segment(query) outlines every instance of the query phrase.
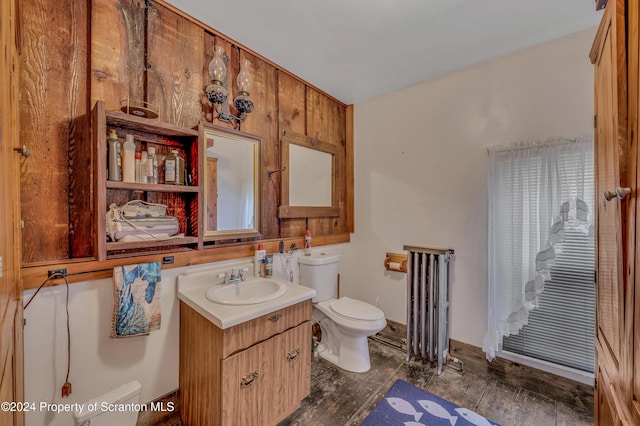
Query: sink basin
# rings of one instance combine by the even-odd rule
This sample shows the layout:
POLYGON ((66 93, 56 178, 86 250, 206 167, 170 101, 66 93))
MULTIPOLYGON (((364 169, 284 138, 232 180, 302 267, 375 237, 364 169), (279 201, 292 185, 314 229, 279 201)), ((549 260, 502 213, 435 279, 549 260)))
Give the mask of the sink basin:
POLYGON ((256 279, 251 279, 234 284, 220 284, 210 287, 206 292, 206 298, 212 302, 229 305, 248 305, 261 303, 275 299, 283 295, 287 290, 287 284, 270 279, 264 279, 258 278, 256 279))

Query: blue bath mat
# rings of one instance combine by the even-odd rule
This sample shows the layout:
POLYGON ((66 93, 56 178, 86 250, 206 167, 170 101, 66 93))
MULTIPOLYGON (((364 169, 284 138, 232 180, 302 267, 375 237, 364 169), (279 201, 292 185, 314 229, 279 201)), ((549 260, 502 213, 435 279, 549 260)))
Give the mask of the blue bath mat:
POLYGON ((438 397, 426 391, 399 379, 374 408, 361 425, 368 426, 394 425, 413 426, 425 425, 462 426, 472 425, 481 426, 498 426, 497 424, 474 412, 438 397))

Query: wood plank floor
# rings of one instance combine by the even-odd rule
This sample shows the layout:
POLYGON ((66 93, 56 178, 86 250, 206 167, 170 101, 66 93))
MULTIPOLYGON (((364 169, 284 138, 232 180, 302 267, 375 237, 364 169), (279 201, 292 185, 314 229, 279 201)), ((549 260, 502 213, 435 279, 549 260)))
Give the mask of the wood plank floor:
MULTIPOLYGON (((328 426, 359 425, 398 378, 404 380, 452 402, 472 410, 504 426, 594 425, 592 414, 581 412, 574 408, 518 387, 467 371, 460 372, 445 367, 441 376, 436 375, 435 369, 415 361, 407 363, 403 352, 374 341, 369 342, 372 370, 361 374, 347 372, 318 357, 312 360, 312 372, 311 393, 303 402, 299 409, 278 426, 328 426)), ((157 425, 162 426, 180 426, 179 411, 166 418, 153 418, 150 412, 141 413, 137 426, 157 425)))

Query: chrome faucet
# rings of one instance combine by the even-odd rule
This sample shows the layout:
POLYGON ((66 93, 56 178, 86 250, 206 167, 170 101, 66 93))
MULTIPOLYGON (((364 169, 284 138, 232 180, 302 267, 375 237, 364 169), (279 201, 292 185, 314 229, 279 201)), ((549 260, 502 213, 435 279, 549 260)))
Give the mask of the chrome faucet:
POLYGON ((235 284, 245 280, 246 278, 244 269, 240 269, 236 272, 233 268, 230 273, 225 273, 224 276, 224 284, 235 284))

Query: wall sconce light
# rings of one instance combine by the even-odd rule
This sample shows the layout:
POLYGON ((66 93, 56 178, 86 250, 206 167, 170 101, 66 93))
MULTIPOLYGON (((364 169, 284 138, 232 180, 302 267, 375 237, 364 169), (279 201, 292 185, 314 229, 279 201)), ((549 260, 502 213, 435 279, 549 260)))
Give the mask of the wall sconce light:
POLYGON ((228 58, 225 51, 222 46, 215 46, 213 58, 209 64, 209 71, 211 78, 211 83, 206 89, 206 93, 209 100, 214 106, 215 114, 213 119, 217 118, 221 121, 226 122, 230 122, 234 120, 239 124, 253 109, 253 103, 249 96, 252 83, 252 78, 249 70, 251 63, 246 59, 241 60, 240 69, 236 80, 238 89, 238 94, 234 100, 234 104, 239 114, 237 117, 228 112, 227 96, 228 92, 226 87, 227 75, 226 61, 228 58))

